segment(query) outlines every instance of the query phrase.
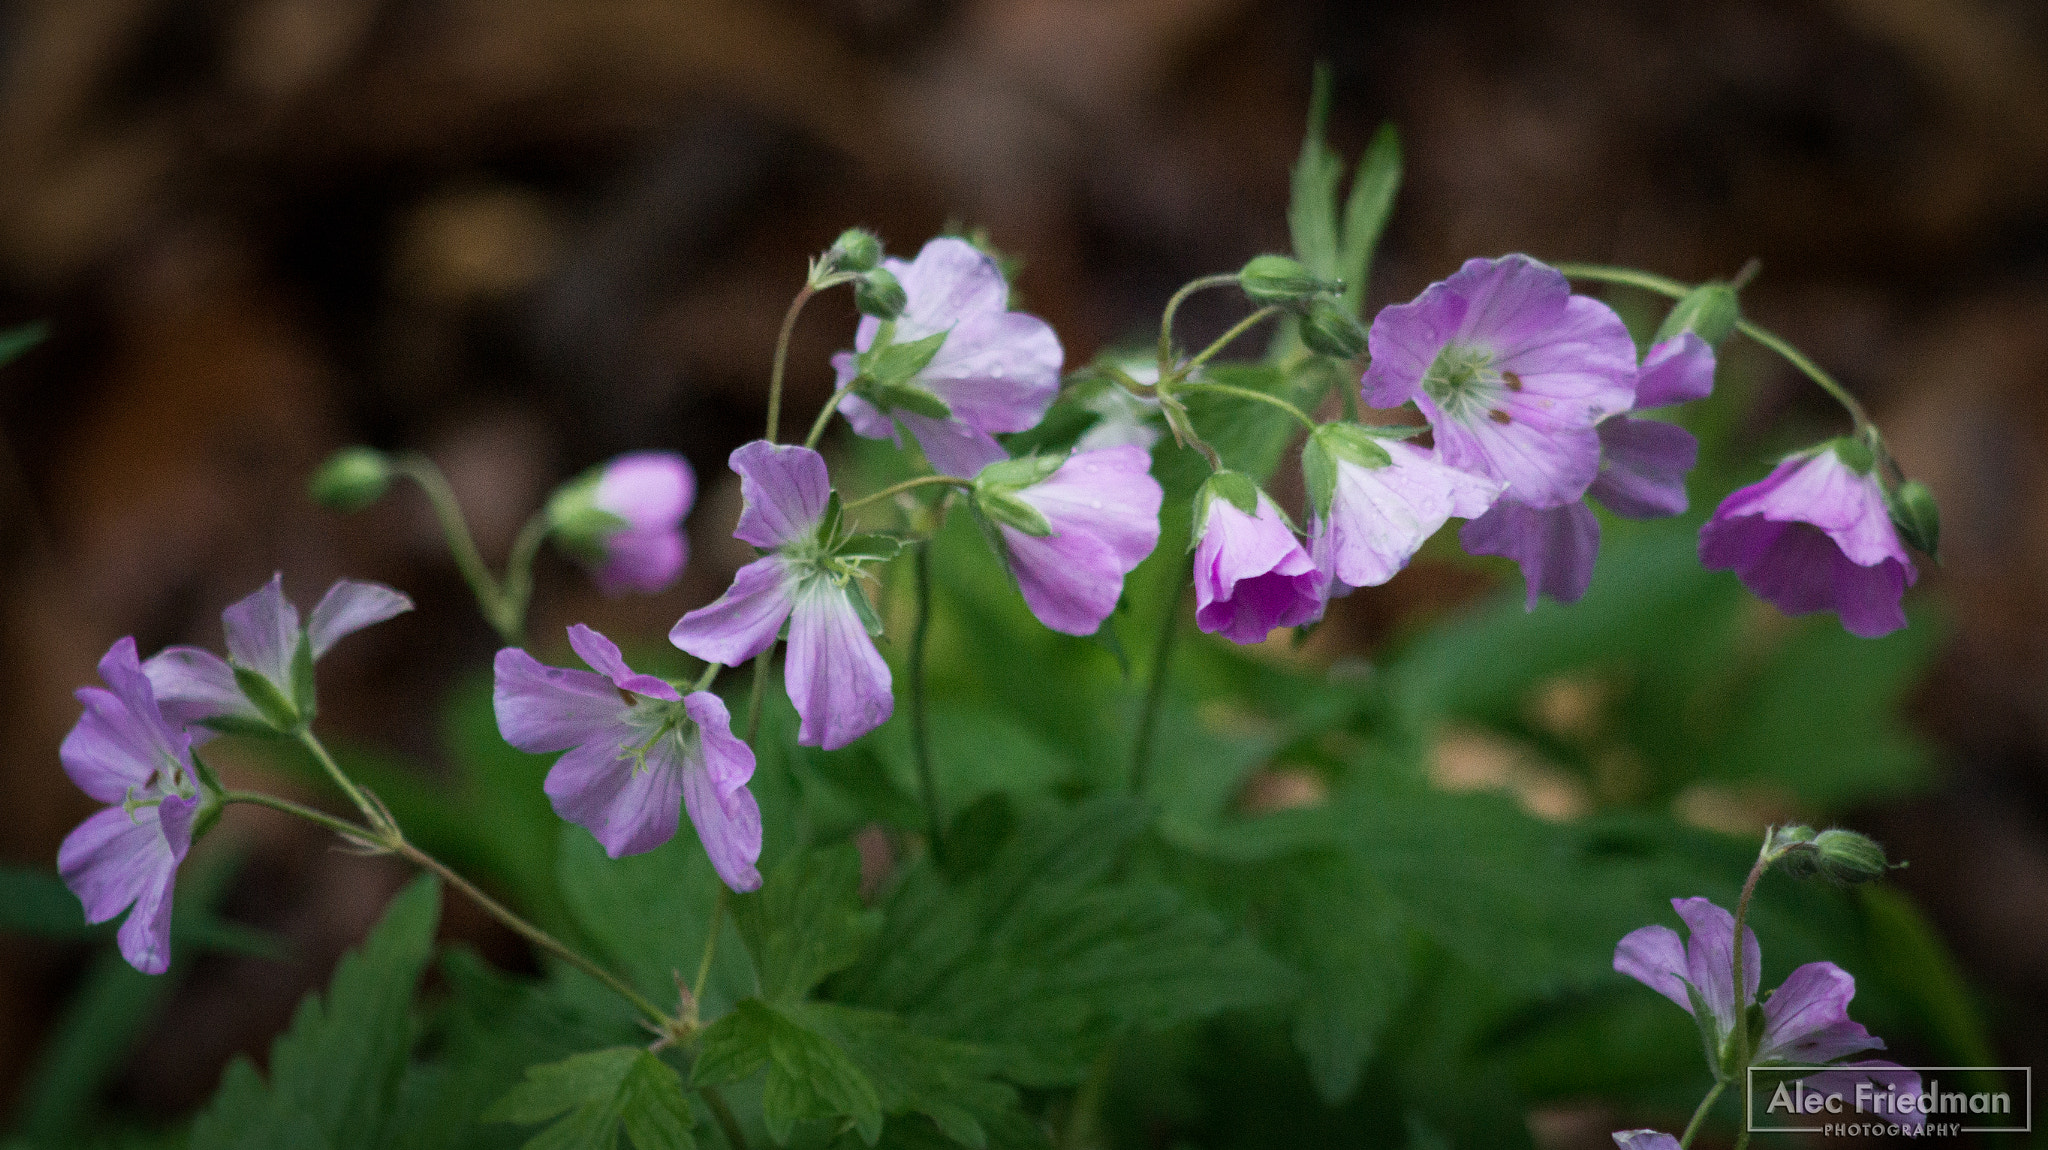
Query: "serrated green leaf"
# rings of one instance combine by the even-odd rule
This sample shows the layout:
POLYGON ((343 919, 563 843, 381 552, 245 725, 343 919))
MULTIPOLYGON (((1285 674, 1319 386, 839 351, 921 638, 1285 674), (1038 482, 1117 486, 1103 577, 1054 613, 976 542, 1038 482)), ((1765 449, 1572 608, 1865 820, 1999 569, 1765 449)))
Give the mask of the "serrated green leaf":
POLYGON ((732 899, 733 916, 756 961, 763 998, 778 1003, 798 1002, 825 977, 854 963, 881 923, 878 914, 862 909, 859 898, 860 862, 858 851, 848 843, 793 855, 767 875, 761 890, 732 899))
POLYGON ((622 1131, 638 1150, 693 1150, 695 1120, 677 1072, 645 1048, 628 1046, 581 1053, 558 1062, 529 1067, 524 1081, 483 1114, 486 1121, 526 1125, 552 1123, 525 1143, 524 1150, 613 1150, 622 1131))
POLYGON ((851 1121, 869 1146, 878 1140, 882 1125, 881 1100, 872 1081, 838 1045, 803 1024, 786 1008, 749 998, 703 1033, 692 1081, 699 1085, 717 1085, 745 1078, 765 1065, 769 1069, 763 1094, 764 1122, 777 1143, 786 1145, 798 1121, 844 1117, 851 1121))

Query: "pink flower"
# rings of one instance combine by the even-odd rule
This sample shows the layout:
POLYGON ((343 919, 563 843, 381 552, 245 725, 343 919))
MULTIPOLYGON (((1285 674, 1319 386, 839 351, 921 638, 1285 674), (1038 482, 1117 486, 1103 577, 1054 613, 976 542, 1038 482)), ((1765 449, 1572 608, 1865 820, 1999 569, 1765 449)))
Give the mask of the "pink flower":
MULTIPOLYGON (((1046 534, 1035 535, 998 518, 997 525, 1006 558, 1026 602, 1036 617, 1052 630, 1074 635, 1094 634, 1121 598, 1124 577, 1148 556, 1158 543, 1162 487, 1149 473, 1151 455, 1137 446, 1118 446, 1073 454, 1049 474, 1017 489, 1002 485, 1004 464, 986 468, 976 489, 979 500, 1016 500, 1041 516, 1046 534)), ((1019 460, 1024 469, 1051 465, 1052 461, 1019 460)))
POLYGON ((1198 542, 1195 550, 1194 569, 1198 627, 1205 632, 1218 633, 1241 645, 1263 641, 1274 628, 1299 625, 1320 617, 1323 607, 1322 578, 1277 506, 1247 478, 1230 472, 1213 474, 1198 498, 1198 542))
POLYGON ((1902 595, 1918 575, 1886 508, 1883 491, 1870 465, 1869 449, 1854 441, 1838 440, 1781 462, 1764 480, 1730 494, 1701 531, 1700 552, 1703 565, 1714 570, 1733 569, 1746 587, 1790 616, 1833 610, 1850 633, 1871 639, 1905 626, 1902 595))
POLYGON ((625 521, 626 526, 604 536, 598 545, 603 557, 592 568, 592 577, 603 594, 616 595, 631 591, 653 595, 670 587, 685 567, 688 555, 687 540, 679 525, 694 503, 695 477, 687 461, 678 454, 649 451, 624 454, 604 465, 592 495, 592 505, 625 521))
POLYGON ((1394 439, 1377 438, 1353 425, 1337 423, 1318 428, 1303 451, 1303 462, 1311 498, 1310 551, 1328 593, 1342 593, 1339 589, 1381 585, 1403 569, 1421 546, 1452 516, 1471 518, 1481 515, 1502 491, 1501 483, 1441 464, 1432 453, 1394 439))

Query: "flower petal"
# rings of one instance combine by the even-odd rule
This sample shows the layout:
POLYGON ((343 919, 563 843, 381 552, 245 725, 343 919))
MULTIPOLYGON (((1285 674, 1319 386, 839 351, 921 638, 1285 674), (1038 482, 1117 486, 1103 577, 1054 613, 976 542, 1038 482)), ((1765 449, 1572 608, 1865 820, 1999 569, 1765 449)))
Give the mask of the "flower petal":
POLYGON ((593 672, 542 665, 523 649, 508 647, 500 650, 495 658, 493 702, 499 731, 508 743, 528 753, 552 753, 595 741, 610 740, 613 747, 619 746, 629 705, 612 682, 593 672))
POLYGON ((1314 564, 1267 496, 1260 491, 1256 517, 1245 514, 1223 497, 1211 500, 1194 560, 1198 628, 1242 644, 1262 642, 1274 628, 1299 625, 1319 617, 1323 607, 1323 581, 1314 564))
POLYGON ((1600 536, 1599 520, 1582 501, 1551 508, 1534 508, 1504 497, 1484 515, 1467 523, 1460 531, 1460 541, 1469 553, 1500 555, 1516 560, 1523 574, 1526 590, 1525 610, 1534 610, 1541 594, 1563 603, 1575 603, 1587 590, 1594 571, 1600 536))
POLYGON ((125 637, 114 644, 100 662, 98 671, 112 689, 82 687, 76 694, 85 711, 60 745, 60 758, 67 774, 84 792, 100 802, 118 804, 125 799, 130 788, 148 788, 166 772, 191 771, 190 736, 168 723, 155 701, 150 681, 142 670, 132 637, 125 637))
POLYGON ((291 665, 302 635, 298 610, 282 595, 280 571, 262 588, 226 608, 223 615, 227 647, 235 662, 271 681, 287 698, 291 696, 291 665))
POLYGON ((987 432, 978 429, 957 418, 940 420, 899 409, 896 413, 897 420, 913 433, 935 473, 971 479, 989 464, 1009 457, 987 432))
POLYGON ((1692 1008, 1686 989, 1688 970, 1685 946, 1678 933, 1663 925, 1649 925, 1630 932, 1617 945, 1613 961, 1614 970, 1635 979, 1666 997, 1691 1014, 1692 1008))
MULTIPOLYGON (((229 665, 209 650, 175 645, 142 662, 141 669, 149 679, 157 701, 166 719, 175 724, 192 725, 214 717, 231 716, 261 721, 261 713, 242 694, 229 665)), ((187 732, 197 740, 205 730, 187 732)))
POLYGON ((1036 316, 1013 312, 993 312, 963 317, 953 326, 942 346, 915 380, 949 406, 955 418, 982 432, 1019 432, 1038 425, 1058 391, 1063 350, 1052 328, 1036 316))
POLYGON ((1853 563, 1871 567, 1893 559, 1910 568, 1910 557, 1889 518, 1877 477, 1853 470, 1831 449, 1783 461, 1762 481, 1732 493, 1715 512, 1714 520, 1752 516, 1779 523, 1808 523, 1825 532, 1853 563))
POLYGON ((60 848, 58 867, 65 882, 80 899, 87 922, 105 922, 131 906, 135 908, 117 936, 123 957, 142 973, 161 973, 169 965, 169 921, 175 872, 190 844, 191 819, 197 802, 169 795, 159 805, 138 807, 132 815, 117 805, 100 810, 72 831, 60 848))
POLYGON ((670 701, 679 701, 682 696, 672 685, 655 676, 634 672, 624 661, 618 647, 605 636, 581 623, 568 627, 568 638, 573 651, 598 673, 608 677, 617 688, 645 696, 670 701))
POLYGON ((1634 410, 1646 410, 1704 398, 1711 394, 1717 358, 1714 349, 1694 332, 1687 331, 1652 346, 1644 358, 1638 376, 1634 410))
POLYGON ((781 556, 769 555, 740 568, 727 592, 714 602, 685 614, 671 630, 669 640, 677 647, 699 659, 735 667, 772 646, 793 607, 793 581, 781 556))
POLYGON ((632 528, 643 531, 673 530, 693 505, 696 488, 694 473, 686 459, 672 452, 644 451, 620 455, 605 465, 593 496, 594 505, 627 521, 632 528))
MULTIPOLYGON (((1858 1084, 1867 1082, 1874 1084, 1880 1099, 1887 1093, 1920 1095, 1923 1081, 1917 1072, 1886 1060, 1866 1060, 1840 1064, 1836 1068, 1809 1076, 1800 1080, 1808 1090, 1821 1095, 1840 1094, 1848 1101, 1852 1111, 1857 1110, 1858 1084)), ((1927 1117, 1917 1109, 1910 1111, 1874 1108, 1860 1113, 1869 1117, 1904 1126, 1921 1127, 1927 1117)))
POLYGON ((1663 421, 1618 415, 1602 421, 1597 429, 1602 446, 1603 469, 1587 493, 1620 516, 1641 519, 1668 517, 1683 513, 1688 507, 1686 477, 1698 458, 1698 441, 1685 429, 1663 421))
POLYGON ((752 748, 731 733, 729 713, 719 696, 706 691, 693 693, 684 700, 686 711, 699 728, 695 759, 685 759, 682 781, 684 806, 719 876, 732 890, 742 893, 760 888, 762 879, 756 867, 762 848, 762 824, 758 804, 747 787, 756 766, 752 748))
POLYGON ((1116 606, 1123 589, 1124 570, 1115 551, 1102 538, 1083 532, 1061 532, 1045 537, 1033 537, 1006 525, 999 526, 1009 563, 1021 593, 1032 613, 1048 628, 1066 634, 1081 636, 1094 634, 1116 606))
MULTIPOLYGON (((897 322, 897 341, 912 341, 952 328, 969 316, 1002 312, 1008 308, 1009 289, 995 260, 969 242, 953 237, 938 237, 927 242, 911 262, 890 258, 882 265, 895 275, 905 292, 906 304, 897 322)), ((864 349, 871 345, 871 336, 856 345, 864 349)))
POLYGON ((814 531, 824 515, 832 488, 824 458, 812 449, 796 446, 779 446, 757 439, 732 451, 729 466, 741 476, 744 507, 733 536, 756 546, 771 549, 804 539, 814 531))
POLYGON ((1747 1003, 1754 1002, 1760 979, 1760 951, 1753 930, 1744 926, 1744 993, 1739 1004, 1733 991, 1732 946, 1734 926, 1733 914, 1702 897, 1673 900, 1672 904, 1690 931, 1687 948, 1688 978, 1713 1013, 1722 1035, 1731 1033, 1747 1003))
POLYGON ((885 721, 893 710, 890 673, 848 596, 863 593, 855 586, 840 587, 821 579, 799 592, 793 614, 785 668, 786 690, 800 717, 799 744, 832 750, 846 745, 885 721))
POLYGON ((1336 485, 1328 519, 1317 521, 1311 533, 1312 554, 1324 578, 1346 587, 1378 586, 1405 567, 1420 548, 1452 515, 1474 517, 1483 514, 1502 490, 1502 484, 1478 475, 1442 465, 1429 453, 1408 444, 1391 441, 1383 444, 1392 461, 1384 467, 1370 468, 1345 460, 1338 461, 1336 485))
POLYGON ((611 597, 628 593, 657 594, 671 586, 686 565, 688 556, 687 538, 678 529, 620 530, 603 541, 604 561, 591 572, 593 580, 603 594, 611 597))
MULTIPOLYGON (((546 776, 543 788, 558 815, 587 829, 614 859, 651 850, 673 838, 680 819, 681 784, 684 769, 674 735, 661 737, 648 752, 644 769, 636 770, 634 760, 622 753, 623 740, 596 739, 565 752, 546 776)), ((625 739, 637 733, 628 728, 625 739)))
POLYGON ((1822 1063, 1871 1049, 1883 1049, 1885 1044, 1849 1018, 1846 1010, 1855 993, 1854 977, 1830 962, 1815 962, 1798 967, 1764 1004, 1765 1027, 1756 1056, 1757 1061, 1774 1060, 1802 1063, 1822 1063))
POLYGON ((1652 1129, 1639 1129, 1613 1132, 1612 1137, 1619 1150, 1682 1150, 1679 1140, 1671 1135, 1652 1129))
POLYGON ((307 630, 315 660, 322 657, 340 638, 413 609, 414 605, 406 595, 382 584, 345 580, 337 580, 328 590, 312 612, 307 630))
POLYGON ((1159 482, 1150 475, 1151 457, 1146 450, 1131 445, 1076 452, 1048 478, 1019 492, 1018 496, 1045 515, 1057 535, 1087 533, 1104 541, 1114 553, 1120 575, 1133 570, 1155 549, 1160 534, 1159 511, 1164 496, 1159 482))

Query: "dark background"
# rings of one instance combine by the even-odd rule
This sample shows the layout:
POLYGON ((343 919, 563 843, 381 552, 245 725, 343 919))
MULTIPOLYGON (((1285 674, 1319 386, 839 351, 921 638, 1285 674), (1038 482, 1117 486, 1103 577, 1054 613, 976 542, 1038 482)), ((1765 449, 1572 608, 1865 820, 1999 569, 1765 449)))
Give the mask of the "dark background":
MULTIPOLYGON (((430 452, 449 472, 494 560, 555 482, 620 450, 663 446, 688 453, 703 480, 690 574, 666 596, 605 602, 565 563, 543 560, 534 633, 577 619, 647 637, 717 593, 739 552, 722 532, 738 502, 721 460, 758 428, 774 332, 809 254, 862 222, 904 255, 948 223, 977 227, 1023 260, 1019 301, 1056 325, 1073 364, 1146 331, 1177 284, 1285 245, 1286 185, 1316 58, 1336 67, 1333 143, 1352 156, 1382 120, 1401 126, 1409 166, 1370 302, 1403 300, 1468 257, 1506 252, 1630 264, 1692 281, 1765 263, 1744 304, 1865 396, 1908 470, 1930 482, 1946 510, 1945 567, 1923 572, 1947 648, 1913 706, 1943 765, 1932 791, 1851 817, 1913 863, 1898 879, 1922 900, 1984 995, 2006 1058, 2039 1063, 2048 1048, 2048 330, 2048 9, 2034 0, 1748 0, 1680 5, 1593 0, 1524 4, 1247 3, 1239 0, 19 0, 0 9, 0 325, 47 317, 54 338, 0 375, 0 862, 46 865, 89 803, 63 779, 54 753, 110 641, 218 643, 218 610, 280 568, 302 606, 342 574, 400 585, 423 610, 344 644, 322 668, 326 723, 342 735, 431 758, 437 699, 493 649, 414 492, 343 519, 306 503, 303 478, 330 449, 351 441, 430 452)), ((203 959, 119 1085, 120 1104, 178 1114, 209 1092, 230 1053, 257 1050, 379 910, 400 871, 332 851, 320 834, 238 811, 227 827, 245 858, 223 909, 286 937, 291 960, 203 959)), ((10 1097, 79 967, 76 948, 0 941, 0 1100, 10 1097)), ((1442 569, 1354 599, 1322 654, 1368 653, 1389 632, 1486 590, 1468 569, 1442 569)), ((825 358, 851 339, 852 306, 834 295, 807 312, 792 351, 790 419, 807 420, 831 381, 825 358)), ((1739 351, 1758 375, 1751 426, 1832 431, 1833 410, 1783 365, 1739 351)), ((516 964, 519 952, 454 901, 448 926, 516 964)), ((1194 336, 1231 319, 1227 301, 1203 297, 1187 311, 1194 336)))

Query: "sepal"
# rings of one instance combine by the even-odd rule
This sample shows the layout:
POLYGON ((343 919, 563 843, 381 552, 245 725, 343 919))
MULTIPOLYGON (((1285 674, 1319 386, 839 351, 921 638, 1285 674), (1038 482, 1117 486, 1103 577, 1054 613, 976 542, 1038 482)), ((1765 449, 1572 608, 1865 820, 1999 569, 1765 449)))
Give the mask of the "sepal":
POLYGON ((1043 538, 1053 534, 1052 526, 1044 514, 1012 492, 998 488, 977 488, 973 496, 980 511, 993 521, 1013 528, 1029 536, 1043 538))
POLYGON ((280 689, 262 674, 231 662, 231 669, 238 687, 243 694, 277 733, 288 733, 297 729, 302 721, 296 708, 280 689))
POLYGON ((1652 343, 1659 343, 1691 330, 1711 347, 1718 347, 1735 329, 1741 318, 1737 293, 1733 285, 1720 281, 1712 281, 1695 288, 1675 304, 1655 334, 1652 343))
POLYGON ((1318 298, 1311 303, 1300 321, 1300 332, 1303 343, 1317 353, 1341 360, 1352 360, 1365 350, 1367 343, 1367 331, 1358 318, 1344 306, 1326 298, 1318 298))
POLYGON ((1909 479, 1885 491, 1885 501, 1889 515, 1901 538, 1918 550, 1931 557, 1937 556, 1940 531, 1939 508, 1929 488, 1919 481, 1909 479))
POLYGON ((1246 296, 1257 303, 1290 306, 1302 305, 1319 296, 1341 293, 1344 285, 1339 281, 1319 279, 1301 261, 1285 255, 1266 254, 1252 257, 1238 274, 1238 283, 1246 296))
POLYGON ((871 232, 862 228, 850 228, 842 232, 825 254, 825 260, 831 271, 860 274, 871 272, 879 265, 883 252, 881 241, 871 232))
POLYGON ((545 510, 550 530, 558 546, 575 556, 593 560, 602 559, 605 539, 630 525, 622 517, 598 507, 595 501, 602 474, 600 469, 593 469, 561 486, 550 498, 545 510))

